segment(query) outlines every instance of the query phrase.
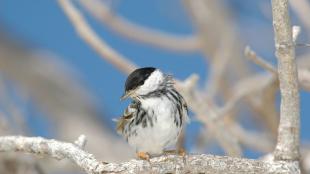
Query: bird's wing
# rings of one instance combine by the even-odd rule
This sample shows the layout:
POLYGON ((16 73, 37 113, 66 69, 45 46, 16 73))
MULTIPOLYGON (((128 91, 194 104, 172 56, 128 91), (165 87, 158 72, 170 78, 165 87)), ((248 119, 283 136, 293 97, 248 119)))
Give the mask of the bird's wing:
POLYGON ((180 99, 181 97, 181 101, 183 108, 183 118, 182 118, 185 122, 189 123, 190 121, 189 117, 188 116, 188 107, 186 102, 184 98, 181 96, 180 99))
POLYGON ((138 108, 139 103, 138 103, 134 101, 126 108, 126 109, 123 114, 120 118, 121 119, 117 120, 117 127, 116 129, 119 134, 122 134, 123 131, 125 126, 136 114, 138 108))

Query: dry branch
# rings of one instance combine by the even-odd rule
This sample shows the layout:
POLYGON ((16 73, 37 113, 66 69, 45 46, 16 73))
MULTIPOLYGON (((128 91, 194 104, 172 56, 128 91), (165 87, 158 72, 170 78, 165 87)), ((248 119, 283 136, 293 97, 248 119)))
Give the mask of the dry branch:
POLYGON ((76 145, 72 143, 61 142, 54 140, 50 140, 39 137, 3 136, 5 137, 0 137, 0 152, 18 152, 29 153, 39 155, 45 155, 59 160, 62 159, 69 159, 86 172, 95 174, 100 173, 170 173, 195 173, 218 174, 222 173, 233 174, 247 174, 251 173, 260 174, 275 174, 280 173, 282 174, 299 173, 298 162, 289 162, 279 161, 275 162, 269 161, 264 161, 249 159, 235 158, 224 156, 202 155, 188 155, 183 158, 183 157, 172 155, 153 158, 149 162, 140 160, 131 160, 127 162, 119 163, 107 163, 96 160, 94 156, 86 152, 76 145))
MULTIPOLYGON (((69 66, 53 55, 47 53, 35 54, 30 52, 21 45, 11 40, 11 38, 6 37, 5 34, 0 32, 0 66, 1 74, 6 80, 10 82, 9 85, 15 85, 18 94, 25 99, 25 95, 33 100, 26 102, 32 102, 55 126, 52 130, 54 131, 56 137, 60 139, 73 139, 81 134, 85 134, 90 141, 88 144, 88 149, 95 153, 101 159, 117 162, 133 156, 134 151, 130 149, 127 143, 118 137, 116 137, 106 124, 98 120, 100 114, 97 107, 94 103, 95 101, 92 94, 84 87, 74 72, 72 72, 69 66), (111 145, 115 148, 110 149, 111 145)), ((5 116, 0 113, 0 117, 8 119, 4 129, 10 130, 10 132, 1 129, 1 123, 4 124, 3 119, 0 119, 0 130, 1 135, 21 134, 26 132, 11 132, 17 128, 21 128, 10 121, 10 115, 5 116)), ((4 104, 10 100, 1 96, 1 110, 4 115, 12 112, 3 112, 7 110, 4 104)), ((30 113, 25 112, 20 117, 24 117, 30 113)), ((10 94, 6 91, 2 91, 7 95, 10 94)), ((19 107, 23 107, 19 103, 19 107)))
POLYGON ((80 0, 81 4, 95 17, 108 27, 114 31, 125 37, 133 40, 139 42, 151 45, 156 47, 174 51, 184 52, 188 52, 197 51, 200 47, 199 40, 197 36, 181 36, 165 33, 164 32, 141 26, 133 23, 124 18, 113 13, 105 3, 97 0, 80 0))
POLYGON ((275 67, 268 62, 264 60, 264 59, 260 57, 248 46, 246 46, 244 52, 245 56, 251 60, 258 65, 275 75, 277 75, 277 71, 275 67))
POLYGON ((292 28, 290 22, 288 7, 288 0, 272 0, 273 23, 275 36, 276 56, 278 59, 278 74, 280 87, 281 97, 280 122, 278 132, 278 139, 277 144, 274 155, 276 160, 299 160, 299 139, 300 119, 299 102, 298 79, 297 68, 295 60, 295 49, 292 37, 292 28))
POLYGON ((309 21, 310 13, 310 4, 308 0, 290 0, 289 3, 291 4, 292 10, 296 13, 303 23, 308 32, 310 31, 310 19, 309 21))
POLYGON ((111 47, 93 31, 82 15, 74 6, 70 0, 58 0, 59 3, 70 20, 74 26, 74 27, 81 38, 85 40, 88 44, 100 54, 102 58, 106 60, 123 72, 126 74, 128 74, 134 70, 136 69, 136 65, 135 65, 122 55, 116 51, 111 47))

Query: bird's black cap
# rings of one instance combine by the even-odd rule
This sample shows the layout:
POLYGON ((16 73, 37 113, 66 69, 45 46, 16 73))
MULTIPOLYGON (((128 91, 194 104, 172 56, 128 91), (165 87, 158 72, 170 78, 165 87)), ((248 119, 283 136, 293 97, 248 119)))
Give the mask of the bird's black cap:
POLYGON ((137 69, 130 74, 127 79, 125 83, 125 91, 128 91, 137 88, 139 86, 143 85, 145 81, 151 74, 153 72, 157 69, 153 67, 144 67, 146 68, 141 68, 137 69))

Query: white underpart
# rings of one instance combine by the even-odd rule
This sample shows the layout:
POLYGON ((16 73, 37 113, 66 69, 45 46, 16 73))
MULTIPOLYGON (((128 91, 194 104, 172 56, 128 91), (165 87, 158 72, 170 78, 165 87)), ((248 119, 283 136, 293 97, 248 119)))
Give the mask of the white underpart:
POLYGON ((135 93, 137 94, 135 95, 144 95, 157 89, 158 89, 159 85, 162 84, 165 78, 164 79, 164 75, 160 70, 156 69, 148 78, 144 83, 142 86, 138 87, 138 88, 135 93))
MULTIPOLYGON (((155 115, 152 115, 157 117, 157 121, 154 120, 153 127, 149 126, 149 125, 143 129, 141 124, 137 129, 137 136, 132 136, 128 141, 130 145, 137 149, 135 151, 143 152, 147 152, 150 154, 161 154, 164 149, 171 147, 175 145, 178 137, 182 128, 180 127, 177 128, 174 122, 174 115, 173 109, 174 107, 170 100, 165 97, 159 98, 155 98, 151 98, 145 99, 141 102, 144 109, 151 112, 152 109, 155 115)), ((153 113, 147 113, 150 115, 153 113)))

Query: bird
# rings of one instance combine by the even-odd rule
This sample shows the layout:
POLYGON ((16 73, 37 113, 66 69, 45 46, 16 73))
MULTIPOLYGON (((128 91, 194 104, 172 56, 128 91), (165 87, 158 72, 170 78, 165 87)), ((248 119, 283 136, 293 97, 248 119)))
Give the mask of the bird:
MULTIPOLYGON (((164 74, 161 70, 153 67, 145 67, 134 70, 127 78, 125 84, 125 91, 121 98, 123 100, 131 98, 131 102, 117 122, 117 132, 126 139, 129 145, 133 147, 136 151, 138 158, 148 160, 152 156, 162 155, 165 152, 172 152, 167 149, 175 146, 178 139, 185 126, 189 121, 187 104, 183 97, 175 88, 173 78, 171 75, 164 74)), ((180 149, 180 154, 184 154, 186 152, 180 149)))

